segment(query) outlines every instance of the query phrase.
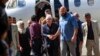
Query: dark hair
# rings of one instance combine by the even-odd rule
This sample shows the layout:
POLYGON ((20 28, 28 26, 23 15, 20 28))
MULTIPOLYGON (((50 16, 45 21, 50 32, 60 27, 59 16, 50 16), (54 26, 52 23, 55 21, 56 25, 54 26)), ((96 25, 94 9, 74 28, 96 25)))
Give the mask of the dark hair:
POLYGON ((21 20, 23 19, 18 19, 21 20))
POLYGON ((46 13, 50 12, 51 14, 51 10, 50 9, 46 9, 45 11, 46 13))
POLYGON ((12 18, 16 20, 16 18, 14 17, 12 18))
POLYGON ((8 19, 11 19, 13 17, 9 16, 8 15, 8 19))
POLYGON ((91 16, 91 14, 89 13, 85 13, 85 18, 87 16, 91 16))
POLYGON ((14 18, 13 16, 13 20, 16 20, 15 16, 14 18))
POLYGON ((35 15, 34 14, 31 18, 32 21, 37 21, 37 16, 35 15))

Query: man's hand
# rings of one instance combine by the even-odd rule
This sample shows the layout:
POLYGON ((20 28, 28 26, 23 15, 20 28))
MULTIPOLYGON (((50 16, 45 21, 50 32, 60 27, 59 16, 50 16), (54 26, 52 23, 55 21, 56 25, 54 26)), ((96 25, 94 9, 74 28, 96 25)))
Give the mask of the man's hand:
POLYGON ((30 41, 30 46, 32 49, 32 41, 30 41))
POLYGON ((23 49, 20 45, 20 50, 22 53, 23 49))
POLYGON ((23 50, 23 48, 19 45, 17 46, 18 50, 22 52, 23 50))
POLYGON ((82 48, 82 46, 83 42, 81 41, 79 45, 80 48, 82 48))
POLYGON ((56 35, 52 35, 53 39, 52 37, 52 40, 55 40, 57 36, 56 35))
POLYGON ((50 40, 54 40, 56 38, 55 35, 48 35, 48 37, 50 40))
POLYGON ((49 39, 52 39, 52 35, 47 35, 49 39))
POLYGON ((76 43, 77 36, 73 36, 71 40, 72 43, 76 43))

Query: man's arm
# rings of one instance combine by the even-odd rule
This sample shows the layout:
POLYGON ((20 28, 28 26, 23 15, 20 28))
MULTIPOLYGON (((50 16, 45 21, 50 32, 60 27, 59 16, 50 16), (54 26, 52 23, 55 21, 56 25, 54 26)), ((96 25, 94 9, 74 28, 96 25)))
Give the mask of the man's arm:
POLYGON ((31 36, 30 40, 33 40, 34 31, 33 30, 33 25, 30 25, 29 29, 30 33, 30 38, 31 36))
POLYGON ((53 41, 55 39, 61 34, 60 30, 60 26, 55 34, 51 36, 53 41))
POLYGON ((48 37, 48 33, 47 35, 45 31, 48 31, 44 28, 47 26, 43 25, 41 28, 42 37, 43 36, 48 37))
POLYGON ((76 28, 75 27, 74 31, 71 41, 74 42, 76 42, 77 36, 78 29, 76 28))
POLYGON ((100 32, 98 22, 96 22, 97 27, 96 25, 98 35, 100 38, 100 32))
POLYGON ((30 45, 32 48, 32 43, 34 35, 34 33, 33 28, 34 28, 32 24, 31 24, 29 28, 30 36, 30 45))
POLYGON ((60 29, 59 27, 56 33, 55 32, 55 37, 58 37, 60 34, 60 29))
POLYGON ((41 28, 42 37, 43 36, 47 37, 52 40, 52 35, 48 34, 46 33, 48 32, 45 32, 50 30, 46 30, 46 26, 44 24, 41 28))
POLYGON ((78 30, 78 24, 76 20, 76 18, 72 17, 71 20, 71 22, 74 28, 74 32, 71 40, 72 42, 76 42, 78 30))

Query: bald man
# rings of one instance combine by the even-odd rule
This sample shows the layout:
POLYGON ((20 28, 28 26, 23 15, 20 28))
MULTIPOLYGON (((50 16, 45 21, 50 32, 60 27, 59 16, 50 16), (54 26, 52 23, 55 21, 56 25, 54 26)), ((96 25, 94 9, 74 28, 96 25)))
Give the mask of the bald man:
POLYGON ((67 47, 69 47, 70 52, 72 56, 76 56, 76 52, 75 54, 76 51, 75 48, 77 35, 78 27, 78 25, 76 19, 68 12, 68 8, 66 8, 63 6, 61 7, 60 7, 59 11, 60 15, 59 26, 59 28, 55 35, 57 37, 60 33, 60 44, 61 48, 60 46, 61 50, 61 56, 66 56, 67 53, 68 55, 67 47))
POLYGON ((80 20, 80 17, 78 13, 76 11, 74 14, 73 12, 73 17, 74 15, 76 19, 78 24, 78 31, 76 43, 76 54, 77 56, 81 56, 82 48, 83 38, 82 25, 83 22, 80 20))

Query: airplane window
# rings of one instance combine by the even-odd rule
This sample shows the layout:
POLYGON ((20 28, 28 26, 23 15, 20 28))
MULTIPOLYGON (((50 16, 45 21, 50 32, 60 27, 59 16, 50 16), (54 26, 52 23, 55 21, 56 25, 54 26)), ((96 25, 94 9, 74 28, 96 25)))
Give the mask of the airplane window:
POLYGON ((18 6, 21 7, 25 6, 26 4, 25 0, 18 0, 18 6))
POLYGON ((79 0, 74 0, 74 4, 77 8, 78 7, 81 5, 81 1, 79 0))
POLYGON ((94 4, 94 0, 87 0, 87 2, 89 6, 93 6, 94 4))

